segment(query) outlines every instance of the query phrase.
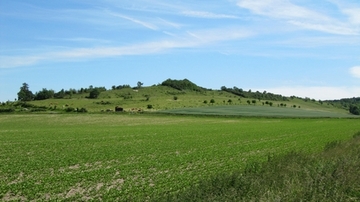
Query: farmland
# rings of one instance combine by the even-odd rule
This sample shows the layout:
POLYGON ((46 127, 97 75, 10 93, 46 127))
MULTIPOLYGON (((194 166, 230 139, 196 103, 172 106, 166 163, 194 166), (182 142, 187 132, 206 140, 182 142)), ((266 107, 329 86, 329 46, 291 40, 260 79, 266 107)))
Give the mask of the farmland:
POLYGON ((334 117, 349 118, 357 118, 356 116, 349 114, 330 111, 325 110, 321 109, 305 109, 276 107, 260 106, 237 105, 228 106, 214 106, 191 108, 180 108, 162 111, 163 113, 178 114, 186 114, 209 115, 215 115, 238 116, 265 117, 304 117, 310 118, 329 117, 336 118, 334 117))
POLYGON ((321 151, 327 142, 350 139, 354 133, 360 130, 358 119, 327 119, 323 118, 311 119, 248 118, 212 116, 179 116, 154 114, 6 114, 0 116, 0 199, 5 200, 100 200, 118 200, 143 201, 176 193, 189 187, 201 180, 210 178, 219 173, 229 173, 234 170, 241 169, 249 162, 266 160, 268 154, 282 154, 291 151, 302 151, 306 153, 313 153, 321 151))

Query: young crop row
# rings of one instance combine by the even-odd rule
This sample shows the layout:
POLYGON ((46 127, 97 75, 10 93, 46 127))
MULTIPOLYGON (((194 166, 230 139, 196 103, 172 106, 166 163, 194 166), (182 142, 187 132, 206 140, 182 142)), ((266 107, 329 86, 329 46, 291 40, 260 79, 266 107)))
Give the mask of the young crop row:
POLYGON ((336 140, 348 139, 355 131, 359 130, 358 121, 350 119, 287 119, 239 118, 147 115, 109 115, 93 114, 71 115, 61 114, 59 115, 8 115, 0 116, 0 194, 0 199, 5 200, 87 200, 95 199, 112 200, 130 200, 139 201, 164 196, 181 191, 200 181, 220 173, 241 169, 248 162, 265 160, 269 154, 278 154, 294 150, 310 152, 321 151, 326 143, 336 140))

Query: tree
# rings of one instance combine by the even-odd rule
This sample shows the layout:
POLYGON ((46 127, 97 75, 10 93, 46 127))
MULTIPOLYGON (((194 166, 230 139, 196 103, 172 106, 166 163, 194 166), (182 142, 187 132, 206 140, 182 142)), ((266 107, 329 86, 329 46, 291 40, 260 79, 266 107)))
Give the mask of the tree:
POLYGON ((142 82, 138 81, 137 84, 137 88, 140 89, 143 84, 142 82))
POLYGON ((23 83, 22 86, 21 88, 20 86, 20 91, 18 93, 18 100, 21 101, 29 101, 33 100, 34 96, 34 94, 29 89, 29 85, 27 83, 23 83))
POLYGON ((213 100, 212 98, 210 101, 211 104, 214 104, 215 102, 214 98, 213 100))
POLYGON ((257 101, 256 100, 252 100, 252 103, 255 105, 257 101))
POLYGON ((250 99, 249 101, 248 99, 247 102, 250 106, 251 102, 250 99))
POLYGON ((351 105, 349 109, 349 112, 355 115, 360 115, 360 108, 359 107, 355 105, 351 105))
POLYGON ((60 99, 65 97, 65 92, 63 88, 62 90, 61 90, 58 92, 54 94, 54 96, 55 98, 59 98, 60 99))
POLYGON ((100 95, 101 92, 100 91, 98 88, 95 88, 91 90, 90 93, 89 98, 95 99, 96 98, 100 95))
POLYGON ((48 90, 45 88, 42 89, 42 90, 36 93, 35 92, 35 96, 34 99, 37 100, 43 100, 53 98, 55 93, 54 94, 54 90, 48 90))
POLYGON ((230 98, 227 102, 231 105, 232 104, 232 100, 230 98))
POLYGON ((146 101, 149 101, 150 97, 150 95, 144 95, 144 96, 146 99, 146 101))

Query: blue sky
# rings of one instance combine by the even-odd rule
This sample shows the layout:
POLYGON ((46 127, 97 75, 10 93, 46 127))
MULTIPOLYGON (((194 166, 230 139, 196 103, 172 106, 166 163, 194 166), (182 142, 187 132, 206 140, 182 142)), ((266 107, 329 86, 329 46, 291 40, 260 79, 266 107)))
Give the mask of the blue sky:
POLYGON ((128 84, 134 87, 139 80, 146 86, 160 83, 168 78, 177 79, 186 78, 203 87, 217 89, 223 86, 263 91, 319 99, 335 99, 360 96, 360 2, 356 0, 223 0, 201 0, 197 1, 183 0, 120 0, 63 0, 59 1, 37 0, 0 0, 0 101, 14 100, 23 82, 27 82, 34 93, 44 88, 56 90, 94 86, 103 86, 110 89, 112 85, 128 84))

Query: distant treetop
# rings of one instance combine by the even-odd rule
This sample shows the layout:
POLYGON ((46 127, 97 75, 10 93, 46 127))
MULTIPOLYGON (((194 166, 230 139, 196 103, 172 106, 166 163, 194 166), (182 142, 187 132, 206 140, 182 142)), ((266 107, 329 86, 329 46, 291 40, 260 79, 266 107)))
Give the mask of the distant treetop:
POLYGON ((187 90, 198 91, 200 92, 205 90, 207 89, 198 86, 194 83, 188 80, 189 79, 177 80, 168 79, 161 83, 162 86, 168 86, 174 88, 178 90, 187 90))

